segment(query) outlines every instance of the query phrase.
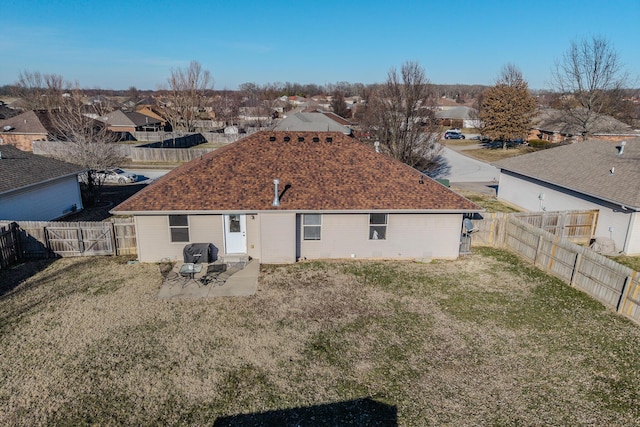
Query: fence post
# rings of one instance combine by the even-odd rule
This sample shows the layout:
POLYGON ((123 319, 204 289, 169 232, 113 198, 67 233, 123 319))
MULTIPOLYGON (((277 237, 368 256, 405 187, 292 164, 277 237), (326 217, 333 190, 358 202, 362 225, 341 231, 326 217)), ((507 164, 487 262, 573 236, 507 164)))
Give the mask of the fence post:
POLYGON ((539 255, 541 251, 542 243, 543 241, 541 233, 539 236, 538 234, 538 239, 536 251, 534 258, 533 265, 536 266, 537 266, 537 262, 539 255))
POLYGON ((117 241, 116 236, 116 229, 114 224, 113 221, 109 221, 111 236, 112 250, 112 254, 116 256, 118 255, 117 241))
POLYGON ((576 255, 572 272, 570 282, 570 286, 575 287, 575 285, 577 278, 577 273, 580 267, 582 256, 582 254, 578 252, 576 255))
POLYGON ((625 304, 624 304, 626 300, 628 295, 628 291, 630 287, 629 284, 632 283, 633 277, 628 275, 625 279, 623 286, 618 303, 617 302, 616 310, 618 313, 622 313, 624 308, 625 304))

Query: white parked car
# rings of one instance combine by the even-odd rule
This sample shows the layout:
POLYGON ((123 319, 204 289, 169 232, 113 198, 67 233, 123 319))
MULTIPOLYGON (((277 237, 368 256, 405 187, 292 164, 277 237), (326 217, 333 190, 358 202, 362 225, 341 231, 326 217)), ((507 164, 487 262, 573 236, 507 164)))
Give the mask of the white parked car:
POLYGON ((96 178, 101 181, 104 182, 120 183, 120 184, 136 182, 138 178, 136 174, 130 173, 118 168, 101 171, 96 171, 96 178))

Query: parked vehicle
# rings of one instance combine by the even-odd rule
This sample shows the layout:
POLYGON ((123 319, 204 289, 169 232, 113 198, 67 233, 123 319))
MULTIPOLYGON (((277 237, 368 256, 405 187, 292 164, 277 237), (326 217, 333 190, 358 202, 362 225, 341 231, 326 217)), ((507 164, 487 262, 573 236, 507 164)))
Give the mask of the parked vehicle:
POLYGON ((120 183, 120 184, 136 182, 138 178, 136 174, 130 173, 118 168, 101 171, 96 171, 96 178, 101 181, 104 182, 120 183))
POLYGON ((444 139, 465 139, 465 136, 461 133, 458 131, 448 130, 450 131, 446 131, 444 135, 444 139))

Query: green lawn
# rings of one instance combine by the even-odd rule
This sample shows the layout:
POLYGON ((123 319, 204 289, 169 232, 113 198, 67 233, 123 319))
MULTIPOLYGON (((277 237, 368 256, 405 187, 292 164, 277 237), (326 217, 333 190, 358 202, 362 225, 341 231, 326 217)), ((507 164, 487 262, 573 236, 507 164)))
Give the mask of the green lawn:
POLYGON ((0 425, 403 425, 590 425, 623 426, 638 425, 640 418, 640 328, 584 295, 506 252, 481 247, 460 260, 425 263, 379 261, 306 262, 285 266, 263 266, 256 296, 205 300, 156 300, 161 279, 155 265, 127 264, 125 258, 70 258, 27 264, 0 274, 0 425))

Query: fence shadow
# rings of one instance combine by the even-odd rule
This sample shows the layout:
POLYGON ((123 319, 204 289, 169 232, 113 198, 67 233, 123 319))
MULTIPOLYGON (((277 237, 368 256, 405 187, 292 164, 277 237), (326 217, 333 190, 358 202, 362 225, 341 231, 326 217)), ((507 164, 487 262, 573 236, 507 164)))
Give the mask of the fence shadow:
POLYGON ((392 427, 397 426, 397 408, 374 400, 368 397, 353 400, 328 404, 248 414, 236 415, 218 418, 214 423, 213 427, 231 427, 260 426, 265 427, 276 426, 280 427, 297 426, 342 426, 351 425, 355 426, 392 427))
POLYGON ((18 285, 32 276, 47 268, 51 264, 56 261, 57 257, 52 257, 52 258, 23 262, 8 268, 0 270, 0 298, 14 290, 18 285))

